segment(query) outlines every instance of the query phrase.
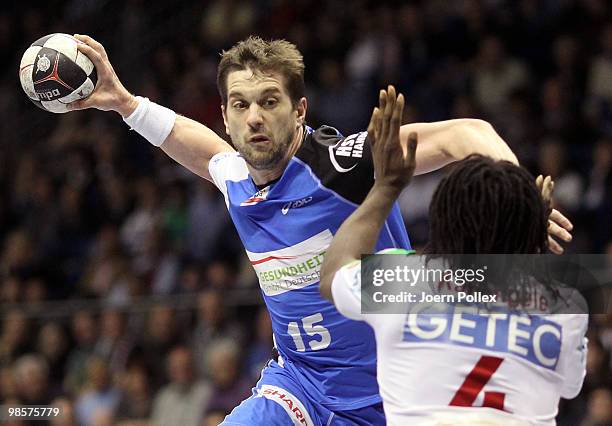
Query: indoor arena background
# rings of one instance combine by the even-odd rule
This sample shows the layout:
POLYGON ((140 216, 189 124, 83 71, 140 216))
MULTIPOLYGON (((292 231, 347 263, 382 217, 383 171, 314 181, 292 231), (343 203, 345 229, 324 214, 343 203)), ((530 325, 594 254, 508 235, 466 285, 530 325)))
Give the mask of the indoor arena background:
MULTIPOLYGON (((104 44, 117 73, 130 91, 150 98, 225 135, 215 81, 219 52, 249 34, 288 39, 298 45, 305 57, 309 124, 332 124, 346 134, 364 130, 380 89, 393 82, 408 98, 404 122, 476 117, 489 120, 531 172, 553 175, 556 204, 576 225, 568 252, 612 254, 612 7, 604 0, 441 1, 395 2, 282 0, 173 2, 78 0, 38 2, 2 2, 0 16, 0 246, 0 404, 60 404, 83 421, 104 424, 175 424, 183 413, 196 413, 197 424, 215 424, 249 393, 272 349, 271 327, 255 281, 221 197, 211 184, 183 169, 126 127, 117 114, 92 111, 56 115, 37 109, 22 92, 17 74, 20 56, 33 40, 52 32, 88 34, 104 44)), ((587 376, 581 396, 560 406, 559 425, 612 425, 611 359, 612 317, 591 318, 587 376)), ((400 200, 408 231, 417 247, 427 238, 426 208, 443 171, 416 178, 400 200)))

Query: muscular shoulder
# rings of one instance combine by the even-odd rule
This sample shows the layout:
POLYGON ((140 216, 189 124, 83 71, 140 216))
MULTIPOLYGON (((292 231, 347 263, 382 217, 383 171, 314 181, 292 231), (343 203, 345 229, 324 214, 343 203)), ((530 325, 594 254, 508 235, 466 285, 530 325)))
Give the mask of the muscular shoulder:
POLYGON ((324 186, 332 190, 348 200, 358 204, 362 202, 372 185, 374 176, 373 165, 366 132, 355 133, 345 137, 335 128, 324 125, 315 130, 310 129, 305 138, 304 142, 296 154, 297 158, 307 164, 324 186))

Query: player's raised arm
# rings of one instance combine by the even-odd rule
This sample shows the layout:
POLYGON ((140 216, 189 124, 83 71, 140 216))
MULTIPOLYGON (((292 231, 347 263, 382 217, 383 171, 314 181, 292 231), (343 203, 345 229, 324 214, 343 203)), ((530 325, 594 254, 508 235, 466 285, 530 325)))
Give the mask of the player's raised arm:
MULTIPOLYGON (((488 122, 477 119, 456 119, 429 123, 412 123, 401 126, 400 133, 400 140, 405 144, 411 132, 417 132, 419 136, 419 148, 416 154, 416 175, 427 173, 440 168, 450 163, 461 160, 472 154, 478 154, 490 157, 496 160, 506 160, 518 165, 518 160, 506 143, 488 122)), ((549 247, 553 253, 562 254, 564 249, 555 239, 570 242, 572 238, 571 233, 573 225, 566 217, 554 208, 549 217, 549 247)), ((381 91, 379 100, 382 109, 388 95, 395 95, 395 89, 390 85, 387 92, 381 91)))
POLYGON ((400 141, 400 127, 405 98, 401 94, 396 98, 395 94, 384 91, 385 101, 384 108, 375 108, 368 129, 368 137, 371 144, 375 175, 375 183, 363 203, 340 227, 326 253, 321 272, 320 292, 326 298, 332 301, 331 285, 336 272, 343 266, 359 258, 361 254, 372 252, 374 248, 381 229, 395 201, 404 187, 410 182, 415 168, 415 154, 417 146, 417 133, 412 133, 405 144, 400 141))
POLYGON ((105 111, 114 111, 120 114, 130 126, 155 146, 160 146, 163 151, 176 161, 193 172, 209 180, 208 162, 215 154, 225 151, 233 151, 230 145, 209 128, 191 119, 177 115, 172 111, 154 103, 145 98, 135 97, 125 88, 117 76, 110 62, 103 45, 88 36, 74 34, 81 43, 77 48, 92 60, 98 73, 98 80, 97 85, 92 95, 85 99, 71 104, 71 109, 79 109, 94 108, 105 111))
MULTIPOLYGON (((506 160, 518 165, 518 159, 505 142, 488 122, 478 119, 464 118, 428 123, 412 123, 401 126, 400 133, 400 138, 403 144, 407 143, 409 135, 414 132, 419 133, 419 148, 416 154, 416 163, 415 176, 433 171, 453 162, 461 160, 472 154, 478 154, 490 157, 496 160, 506 160)), ((395 96, 395 90, 394 86, 389 86, 387 91, 381 91, 379 97, 381 108, 385 106, 387 96, 395 96)))

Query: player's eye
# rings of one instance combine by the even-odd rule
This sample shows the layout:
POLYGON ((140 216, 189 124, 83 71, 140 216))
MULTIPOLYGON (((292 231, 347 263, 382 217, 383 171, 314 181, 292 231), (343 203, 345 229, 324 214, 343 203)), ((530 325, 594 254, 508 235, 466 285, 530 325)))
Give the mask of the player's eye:
POLYGON ((276 98, 269 98, 264 101, 264 106, 267 107, 273 107, 277 105, 278 101, 276 98))
POLYGON ((232 107, 235 109, 237 109, 241 110, 247 108, 247 106, 246 102, 242 101, 236 101, 232 103, 232 107))

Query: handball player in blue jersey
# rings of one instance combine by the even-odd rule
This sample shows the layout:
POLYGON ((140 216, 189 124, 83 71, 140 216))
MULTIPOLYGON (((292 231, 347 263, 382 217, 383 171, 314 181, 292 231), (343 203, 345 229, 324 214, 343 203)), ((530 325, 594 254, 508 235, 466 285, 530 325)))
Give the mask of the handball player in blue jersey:
MULTIPOLYGON (((301 54, 293 44, 283 40, 267 42, 251 36, 222 54, 218 70, 217 86, 222 100, 221 110, 231 145, 204 125, 180 115, 145 98, 134 96, 124 88, 111 66, 103 46, 88 36, 75 35, 83 44, 78 48, 97 65, 98 86, 88 99, 72 104, 73 109, 94 108, 118 112, 128 125, 175 160, 196 174, 213 182, 223 194, 230 214, 258 277, 265 302, 270 313, 278 357, 265 367, 251 397, 244 401, 225 418, 224 425, 383 425, 385 421, 377 385, 374 334, 367 325, 342 317, 334 306, 319 295, 319 273, 324 254, 336 230, 364 199, 373 183, 374 176, 371 152, 364 131, 345 136, 329 125, 312 130, 306 123, 307 100, 304 96, 304 67, 301 54)), ((517 163, 516 157, 488 123, 479 120, 463 119, 431 123, 413 123, 401 127, 400 138, 407 139, 409 132, 418 132, 420 140, 416 156, 416 174, 429 172, 474 153, 517 163)), ((383 228, 375 250, 393 247, 411 248, 399 211, 395 205, 383 228)), ((565 237, 564 218, 557 214, 550 229, 553 235, 565 237)))

